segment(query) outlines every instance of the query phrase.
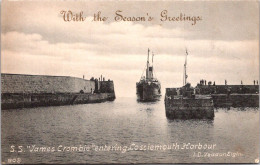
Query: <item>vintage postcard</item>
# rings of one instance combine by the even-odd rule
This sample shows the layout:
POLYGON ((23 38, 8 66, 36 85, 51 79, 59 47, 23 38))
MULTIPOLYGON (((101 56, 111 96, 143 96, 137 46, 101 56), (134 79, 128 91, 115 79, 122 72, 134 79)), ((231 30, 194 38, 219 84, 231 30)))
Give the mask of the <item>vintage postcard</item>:
POLYGON ((79 1, 71 0, 40 0, 36 1, 26 0, 2 0, 1 5, 1 164, 113 164, 204 163, 259 163, 259 1, 234 1, 220 0, 206 1, 163 1, 143 0, 127 1, 107 0, 97 1, 83 0, 79 1))

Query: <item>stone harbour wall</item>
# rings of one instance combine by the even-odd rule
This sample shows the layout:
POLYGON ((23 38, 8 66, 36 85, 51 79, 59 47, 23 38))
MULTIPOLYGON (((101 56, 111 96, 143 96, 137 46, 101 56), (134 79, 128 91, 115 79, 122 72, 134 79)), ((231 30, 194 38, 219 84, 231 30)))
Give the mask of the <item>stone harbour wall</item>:
POLYGON ((94 90, 95 88, 95 81, 86 80, 79 78, 72 77, 66 76, 55 76, 37 75, 33 75, 13 74, 1 74, 1 93, 55 93, 80 93, 81 90, 85 93, 91 93, 91 89, 94 90))
POLYGON ((201 94, 210 94, 214 93, 219 94, 226 94, 228 89, 229 89, 231 93, 248 94, 255 94, 259 92, 259 85, 214 85, 203 85, 201 86, 197 86, 198 90, 197 91, 201 94))
POLYGON ((1 108, 3 110, 11 109, 24 108, 36 107, 53 106, 70 105, 79 104, 96 103, 100 103, 106 101, 112 101, 116 98, 114 93, 93 93, 95 94, 87 93, 61 93, 57 94, 45 93, 41 93, 35 94, 37 93, 27 94, 20 94, 22 93, 16 94, 4 93, 3 95, 2 93, 1 108))
POLYGON ((1 110, 8 109, 25 108, 45 106, 49 106, 70 105, 77 104, 98 103, 106 101, 113 101, 115 97, 113 81, 103 81, 87 80, 79 78, 64 76, 56 76, 34 75, 10 74, 1 74, 1 110), (96 84, 100 89, 96 90, 94 89, 96 84), (93 93, 95 91, 98 93, 93 93))

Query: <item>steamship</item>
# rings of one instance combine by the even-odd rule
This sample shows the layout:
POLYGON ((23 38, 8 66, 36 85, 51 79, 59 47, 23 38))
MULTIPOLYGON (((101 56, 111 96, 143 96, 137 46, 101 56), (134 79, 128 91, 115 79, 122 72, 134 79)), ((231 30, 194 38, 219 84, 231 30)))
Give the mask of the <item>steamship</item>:
POLYGON ((150 65, 149 59, 149 55, 150 51, 148 48, 148 54, 146 66, 146 76, 143 76, 142 74, 140 81, 136 83, 136 88, 137 100, 140 101, 146 102, 152 101, 156 101, 160 99, 161 93, 161 85, 159 81, 155 78, 154 73, 153 62, 153 58, 154 54, 152 54, 152 62, 150 65))

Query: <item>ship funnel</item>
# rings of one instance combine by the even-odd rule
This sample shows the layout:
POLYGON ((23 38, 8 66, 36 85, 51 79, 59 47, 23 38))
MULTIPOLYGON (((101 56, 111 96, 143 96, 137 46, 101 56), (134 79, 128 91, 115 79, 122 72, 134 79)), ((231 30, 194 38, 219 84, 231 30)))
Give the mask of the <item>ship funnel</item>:
MULTIPOLYGON (((147 60, 146 75, 146 79, 149 80, 153 79, 153 66, 154 65, 150 66, 149 61, 149 56, 150 50, 148 47, 148 56, 147 60)), ((153 62, 153 58, 154 54, 152 52, 152 64, 153 62)))

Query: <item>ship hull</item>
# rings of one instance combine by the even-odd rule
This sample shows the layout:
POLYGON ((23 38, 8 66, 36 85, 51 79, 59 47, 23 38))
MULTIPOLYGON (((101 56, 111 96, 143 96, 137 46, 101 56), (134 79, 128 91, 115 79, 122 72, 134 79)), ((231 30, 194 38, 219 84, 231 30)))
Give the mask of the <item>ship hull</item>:
POLYGON ((156 83, 154 82, 151 83, 145 82, 141 83, 137 83, 136 87, 137 93, 137 100, 140 101, 147 102, 151 101, 155 101, 160 100, 161 96, 161 87, 159 82, 156 83))

